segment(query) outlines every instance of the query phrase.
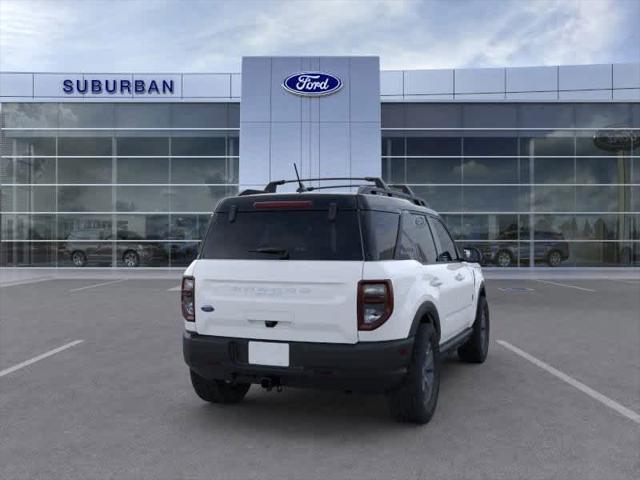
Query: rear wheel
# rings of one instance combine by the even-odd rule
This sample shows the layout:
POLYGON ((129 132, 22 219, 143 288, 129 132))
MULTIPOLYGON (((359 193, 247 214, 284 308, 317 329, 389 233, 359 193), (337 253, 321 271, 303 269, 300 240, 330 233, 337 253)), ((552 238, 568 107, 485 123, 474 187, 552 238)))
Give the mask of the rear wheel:
POLYGON ((560 265, 562 261, 562 257, 561 252, 557 251, 558 250, 554 250, 549 253, 547 257, 547 261, 548 265, 552 267, 556 267, 560 265))
POLYGON ((82 267, 86 265, 87 263, 87 258, 85 254, 83 252, 79 251, 74 251, 71 256, 71 259, 74 266, 78 267, 82 267))
POLYGON ((191 370, 190 373, 192 385, 197 395, 202 399, 208 402, 214 403, 229 404, 238 403, 243 400, 250 387, 250 384, 240 383, 228 383, 222 380, 208 380, 191 370))
POLYGON ((388 393, 387 397, 392 416, 398 421, 422 424, 429 422, 435 411, 439 392, 440 374, 440 368, 438 350, 438 340, 434 328, 429 324, 421 324, 416 335, 414 348, 406 379, 402 385, 397 389, 388 393))
POLYGON ((513 262, 513 258, 510 252, 505 250, 501 250, 503 251, 499 251, 496 255, 496 263, 499 267, 503 267, 503 268, 511 266, 513 262))
POLYGON ((473 325, 473 331, 469 340, 458 349, 458 354, 461 360, 472 363, 483 363, 487 357, 489 342, 489 313, 488 304, 485 296, 479 296, 476 318, 473 325))
POLYGON ((136 267, 140 264, 140 260, 139 256, 135 251, 129 250, 130 251, 126 251, 123 255, 123 263, 124 263, 126 267, 130 267, 131 268, 136 267))

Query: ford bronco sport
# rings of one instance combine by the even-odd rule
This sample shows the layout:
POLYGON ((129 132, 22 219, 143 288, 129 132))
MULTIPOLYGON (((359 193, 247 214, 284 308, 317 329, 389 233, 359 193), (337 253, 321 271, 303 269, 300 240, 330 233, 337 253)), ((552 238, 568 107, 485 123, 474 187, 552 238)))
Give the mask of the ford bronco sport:
POLYGON ((464 362, 483 363, 487 355, 489 336, 489 313, 478 251, 466 250, 462 257, 441 218, 405 186, 389 186, 379 179, 368 177, 356 180, 368 182, 355 193, 313 192, 334 187, 305 187, 302 181, 343 179, 301 179, 297 193, 277 193, 277 186, 294 181, 273 181, 263 190, 249 190, 221 201, 215 209, 199 255, 186 270, 182 281, 181 303, 184 322, 183 350, 194 390, 204 400, 217 403, 241 402, 252 384, 279 389, 284 386, 329 388, 386 393, 392 416, 401 421, 427 423, 434 413, 439 392, 440 360, 444 353, 455 350, 464 362))

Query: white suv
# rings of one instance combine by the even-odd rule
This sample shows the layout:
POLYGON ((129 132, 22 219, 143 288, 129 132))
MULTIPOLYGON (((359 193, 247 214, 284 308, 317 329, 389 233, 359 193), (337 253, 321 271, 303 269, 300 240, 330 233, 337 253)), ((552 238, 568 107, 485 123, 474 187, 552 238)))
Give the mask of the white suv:
POLYGON ((277 186, 290 181, 271 182, 264 190, 251 190, 221 201, 214 212, 198 258, 184 271, 181 298, 185 329, 182 346, 195 391, 203 400, 219 403, 241 402, 252 383, 279 390, 282 386, 335 388, 350 391, 386 392, 391 411, 398 420, 427 423, 433 415, 438 397, 441 355, 456 348, 462 361, 482 363, 488 354, 489 313, 478 250, 466 250, 462 258, 441 218, 405 186, 388 186, 378 178, 365 177, 371 184, 360 187, 357 193, 309 193, 324 187, 306 187, 301 183, 297 193, 276 193, 277 186))

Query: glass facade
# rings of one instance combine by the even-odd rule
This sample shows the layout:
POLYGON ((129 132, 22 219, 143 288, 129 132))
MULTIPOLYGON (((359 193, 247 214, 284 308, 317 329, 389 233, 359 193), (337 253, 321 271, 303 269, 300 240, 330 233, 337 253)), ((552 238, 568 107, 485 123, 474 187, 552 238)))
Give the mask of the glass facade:
MULTIPOLYGON (((483 252, 487 266, 640 266, 640 103, 382 103, 382 173, 389 183, 407 183, 443 216, 459 245, 473 245, 483 252)), ((220 198, 238 192, 239 103, 98 103, 5 103, 1 105, 0 212, 0 266, 184 266, 194 257, 213 208, 220 198)))
POLYGON ((237 103, 178 104, 146 103, 4 103, 2 107, 2 156, 0 160, 1 266, 185 266, 193 259, 213 208, 220 198, 236 193, 238 188, 239 107, 237 103))
POLYGON ((585 266, 640 266, 640 103, 550 103, 490 104, 386 103, 382 109, 382 146, 383 178, 390 183, 406 183, 446 219, 449 228, 460 246, 473 246, 482 251, 486 265, 505 267, 545 265, 581 267, 585 266))

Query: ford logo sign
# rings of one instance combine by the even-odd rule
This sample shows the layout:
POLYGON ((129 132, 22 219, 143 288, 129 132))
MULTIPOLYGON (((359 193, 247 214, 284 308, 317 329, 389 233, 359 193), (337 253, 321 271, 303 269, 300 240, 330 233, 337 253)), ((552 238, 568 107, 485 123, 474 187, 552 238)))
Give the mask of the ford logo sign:
POLYGON ((336 76, 319 72, 302 72, 291 75, 285 79, 282 85, 284 89, 293 94, 304 96, 317 96, 328 95, 336 92, 342 88, 343 84, 340 78, 336 76))

